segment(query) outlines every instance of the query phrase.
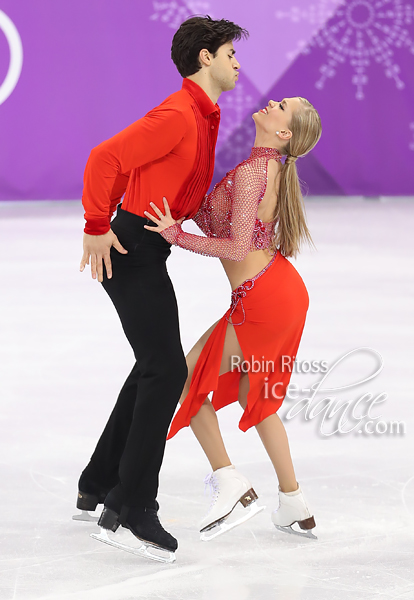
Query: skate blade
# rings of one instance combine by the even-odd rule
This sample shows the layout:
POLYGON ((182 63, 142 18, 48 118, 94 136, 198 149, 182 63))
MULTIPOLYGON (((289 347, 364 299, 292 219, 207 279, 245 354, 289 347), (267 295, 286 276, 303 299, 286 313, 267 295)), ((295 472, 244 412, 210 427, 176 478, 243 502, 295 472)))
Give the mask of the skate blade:
POLYGON ((300 531, 293 529, 292 525, 288 526, 282 526, 274 524, 277 530, 282 531, 282 532, 299 536, 299 537, 313 539, 318 540, 317 536, 312 533, 312 530, 302 530, 300 531))
POLYGON ((134 536, 134 538, 142 546, 135 547, 112 540, 108 535, 108 531, 102 528, 100 534, 90 534, 90 537, 108 545, 135 555, 140 555, 155 561, 169 564, 175 562, 176 558, 174 552, 166 550, 150 543, 140 540, 134 536), (157 550, 161 554, 156 554, 150 550, 152 549, 157 550))
POLYGON ((256 502, 254 502, 245 509, 248 512, 238 519, 232 522, 228 522, 228 518, 233 514, 231 513, 223 520, 216 523, 213 527, 206 531, 200 532, 200 541, 209 541, 219 536, 224 534, 249 520, 261 512, 265 510, 266 506, 257 506, 256 502))
POLYGON ((98 522, 98 516, 94 516, 89 513, 88 511, 82 510, 80 514, 72 515, 72 519, 76 521, 91 522, 95 522, 94 523, 98 522))

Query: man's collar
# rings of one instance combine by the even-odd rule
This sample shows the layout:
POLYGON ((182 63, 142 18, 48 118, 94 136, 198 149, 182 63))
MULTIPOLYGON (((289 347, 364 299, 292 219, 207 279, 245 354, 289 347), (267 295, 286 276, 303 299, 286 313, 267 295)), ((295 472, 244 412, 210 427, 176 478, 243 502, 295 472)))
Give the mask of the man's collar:
POLYGON ((188 78, 183 79, 182 89, 186 90, 194 99, 199 107, 202 114, 205 117, 215 112, 220 112, 218 104, 214 104, 209 97, 200 86, 188 78))

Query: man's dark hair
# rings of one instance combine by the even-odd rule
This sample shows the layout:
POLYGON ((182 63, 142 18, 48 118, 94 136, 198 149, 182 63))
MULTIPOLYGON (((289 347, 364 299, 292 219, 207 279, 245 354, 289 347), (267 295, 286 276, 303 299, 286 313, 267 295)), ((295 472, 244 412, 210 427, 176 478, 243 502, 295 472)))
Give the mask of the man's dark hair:
POLYGON ((214 20, 207 15, 203 17, 192 17, 181 24, 173 38, 171 50, 171 57, 179 72, 182 77, 187 77, 196 73, 201 69, 199 58, 199 54, 202 49, 206 49, 214 56, 222 45, 232 41, 238 41, 242 38, 246 39, 249 36, 248 31, 233 23, 224 19, 214 20))

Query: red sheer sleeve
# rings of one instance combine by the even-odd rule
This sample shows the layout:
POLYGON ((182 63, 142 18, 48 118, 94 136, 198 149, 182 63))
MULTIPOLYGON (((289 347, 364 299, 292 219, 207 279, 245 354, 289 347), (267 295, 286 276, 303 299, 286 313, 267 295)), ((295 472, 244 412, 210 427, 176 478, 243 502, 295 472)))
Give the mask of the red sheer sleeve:
POLYGON ((214 189, 210 195, 206 195, 198 211, 192 219, 203 233, 206 235, 210 235, 211 231, 211 217, 210 219, 211 211, 211 201, 210 196, 214 193, 214 189))
POLYGON ((267 161, 263 159, 258 159, 251 162, 241 164, 232 172, 226 176, 218 186, 205 199, 201 208, 194 219, 198 226, 208 237, 198 236, 184 232, 178 223, 164 230, 161 234, 170 243, 203 255, 236 261, 242 261, 250 251, 257 212, 257 208, 266 188, 267 178, 267 161), (228 223, 228 227, 223 226, 228 223))

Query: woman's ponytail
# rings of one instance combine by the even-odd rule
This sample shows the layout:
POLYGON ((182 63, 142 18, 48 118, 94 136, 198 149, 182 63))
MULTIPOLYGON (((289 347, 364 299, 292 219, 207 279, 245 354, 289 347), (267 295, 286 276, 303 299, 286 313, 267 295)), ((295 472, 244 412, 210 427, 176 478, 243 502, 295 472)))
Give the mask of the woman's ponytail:
POLYGON ((300 98, 303 105, 302 109, 297 110, 293 113, 290 125, 292 136, 282 153, 287 155, 285 162, 281 167, 276 207, 274 216, 277 222, 273 243, 274 249, 278 248, 285 257, 296 257, 303 242, 313 245, 313 241, 306 223, 305 207, 296 167, 296 159, 307 154, 315 145, 321 136, 321 122, 318 113, 307 100, 300 98))

